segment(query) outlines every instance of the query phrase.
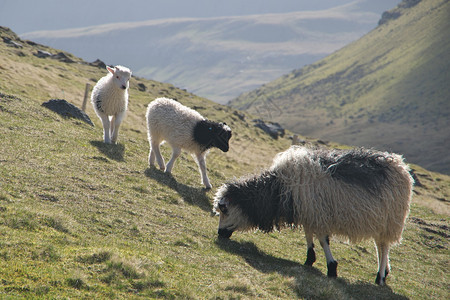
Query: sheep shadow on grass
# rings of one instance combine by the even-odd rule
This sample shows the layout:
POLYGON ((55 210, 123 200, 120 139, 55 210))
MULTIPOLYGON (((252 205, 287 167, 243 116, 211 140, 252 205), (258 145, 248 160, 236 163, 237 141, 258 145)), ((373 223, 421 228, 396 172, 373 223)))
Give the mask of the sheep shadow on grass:
POLYGON ((164 172, 157 168, 153 166, 145 170, 145 175, 150 178, 153 179, 177 192, 182 198, 184 202, 188 203, 192 205, 196 205, 205 211, 210 212, 212 211, 212 206, 206 194, 206 190, 203 188, 195 188, 179 182, 170 174, 164 172))
POLYGON ((122 161, 124 161, 124 156, 125 146, 122 144, 107 144, 102 141, 90 141, 91 145, 95 146, 99 151, 105 155, 110 159, 121 162, 122 161))
POLYGON ((341 278, 333 279, 328 277, 315 267, 306 266, 298 262, 276 257, 261 250, 252 242, 240 242, 228 239, 218 238, 215 244, 221 249, 232 254, 241 256, 250 266, 260 272, 269 274, 275 272, 287 278, 294 278, 292 288, 299 298, 311 299, 316 298, 324 299, 328 298, 339 299, 345 299, 349 298, 358 299, 408 299, 407 297, 394 293, 389 286, 385 286, 381 287, 371 283, 361 281, 354 283, 349 283, 347 279, 341 278))

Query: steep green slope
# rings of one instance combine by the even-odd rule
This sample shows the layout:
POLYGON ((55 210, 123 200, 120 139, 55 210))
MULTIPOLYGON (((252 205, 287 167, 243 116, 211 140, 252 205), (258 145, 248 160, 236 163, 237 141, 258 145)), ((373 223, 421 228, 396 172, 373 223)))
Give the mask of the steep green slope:
MULTIPOLYGON (((389 288, 372 285, 376 272, 376 253, 371 241, 352 246, 338 240, 332 240, 334 255, 340 261, 339 279, 331 280, 326 277, 326 262, 321 252, 314 268, 303 267, 302 263, 306 257, 306 247, 301 231, 291 230, 269 234, 256 233, 238 234, 229 242, 217 241, 218 218, 211 215, 212 197, 218 186, 228 178, 242 175, 269 164, 275 153, 289 146, 289 139, 273 140, 248 122, 249 116, 162 83, 132 77, 130 93, 130 111, 124 122, 118 145, 106 145, 101 142, 102 129, 89 104, 87 111, 96 125, 92 127, 80 121, 64 118, 43 107, 41 103, 51 98, 63 97, 73 103, 80 105, 86 81, 92 83, 105 74, 105 70, 87 65, 77 58, 66 53, 75 63, 65 63, 49 58, 41 59, 32 55, 39 49, 55 53, 54 49, 21 41, 11 32, 1 27, 1 36, 22 44, 22 49, 0 43, 0 298, 5 299, 111 299, 186 298, 190 299, 283 298, 325 298, 342 299, 357 298, 400 299, 408 298, 448 298, 448 238, 450 177, 415 167, 422 186, 417 188, 402 244, 391 251, 392 274, 389 279, 389 288), (207 159, 210 178, 214 188, 207 192, 202 189, 196 165, 190 156, 183 154, 174 166, 173 178, 147 166, 148 144, 146 140, 144 117, 146 104, 157 95, 173 97, 195 108, 210 118, 226 121, 234 130, 230 151, 225 154, 213 149, 207 159), (147 91, 139 91, 142 85, 147 86, 147 91)), ((163 156, 168 157, 170 149, 163 147, 163 156)))
POLYGON ((408 160, 433 170, 450 173, 450 96, 450 2, 441 0, 429 0, 425 1, 404 1, 396 9, 384 15, 392 17, 362 38, 318 62, 284 76, 254 91, 244 94, 231 102, 231 106, 255 113, 271 112, 270 117, 292 130, 300 133, 353 145, 366 145, 403 153, 408 160))

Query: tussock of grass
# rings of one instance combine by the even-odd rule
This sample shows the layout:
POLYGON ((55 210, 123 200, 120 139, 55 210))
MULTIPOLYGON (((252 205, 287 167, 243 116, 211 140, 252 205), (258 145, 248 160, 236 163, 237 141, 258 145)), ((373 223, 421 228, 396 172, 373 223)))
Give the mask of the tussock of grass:
POLYGON ((68 286, 79 290, 82 289, 88 289, 87 285, 86 284, 82 278, 78 277, 70 277, 66 279, 66 281, 68 286))
POLYGON ((93 253, 92 255, 88 255, 80 257, 79 258, 78 260, 81 262, 88 264, 96 264, 105 262, 111 259, 112 255, 112 253, 108 251, 102 251, 98 253, 93 253))

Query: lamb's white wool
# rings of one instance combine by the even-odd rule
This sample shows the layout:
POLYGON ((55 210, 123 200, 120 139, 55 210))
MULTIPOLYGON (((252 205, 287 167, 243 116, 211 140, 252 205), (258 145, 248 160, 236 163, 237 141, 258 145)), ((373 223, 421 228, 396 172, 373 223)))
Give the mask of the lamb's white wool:
POLYGON ((108 66, 107 69, 109 73, 100 79, 94 87, 91 96, 91 102, 96 113, 102 122, 104 134, 104 143, 115 143, 117 140, 119 128, 126 114, 128 103, 128 96, 129 80, 131 77, 132 72, 127 68, 122 66, 117 66, 113 68, 108 66))
POLYGON ((293 146, 275 157, 272 166, 261 174, 227 183, 218 190, 214 203, 215 210, 220 213, 219 236, 227 238, 236 230, 247 230, 257 228, 266 232, 288 225, 303 226, 308 246, 306 265, 312 265, 316 259, 314 250, 313 235, 318 238, 326 256, 329 277, 337 277, 337 263, 332 256, 329 244, 329 236, 334 235, 342 236, 354 242, 370 238, 374 239, 377 247, 379 262, 379 268, 376 283, 384 284, 386 276, 389 272, 389 248, 400 241, 411 201, 413 181, 407 166, 400 155, 372 150, 363 149, 341 150, 311 149, 293 146))
POLYGON ((160 168, 166 172, 170 173, 177 157, 181 154, 181 150, 183 149, 195 155, 200 171, 202 178, 202 182, 208 190, 211 186, 206 171, 206 153, 209 148, 216 147, 225 152, 229 150, 228 141, 231 136, 231 129, 225 124, 209 121, 202 116, 198 112, 183 105, 174 100, 166 98, 157 98, 148 105, 147 114, 148 137, 150 145, 149 165, 153 166, 156 160, 160 168), (163 141, 167 141, 172 148, 173 152, 169 162, 165 167, 165 162, 161 155, 159 147, 163 141))

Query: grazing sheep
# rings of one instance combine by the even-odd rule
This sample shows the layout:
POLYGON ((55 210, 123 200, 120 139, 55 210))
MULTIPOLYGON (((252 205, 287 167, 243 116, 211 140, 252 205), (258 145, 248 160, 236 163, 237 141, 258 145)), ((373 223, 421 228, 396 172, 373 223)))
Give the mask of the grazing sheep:
POLYGON ((149 165, 153 166, 155 162, 155 158, 161 170, 165 168, 165 172, 170 173, 177 157, 181 154, 181 150, 184 149, 189 152, 195 154, 202 178, 202 182, 208 190, 212 187, 206 173, 206 153, 209 148, 216 147, 225 152, 229 151, 229 140, 232 134, 230 128, 224 123, 219 123, 207 120, 196 111, 189 108, 181 104, 174 100, 166 98, 157 98, 148 105, 147 113, 148 137, 150 145, 149 165), (160 152, 159 146, 164 140, 168 142, 172 148, 172 157, 166 166, 160 152))
POLYGON ((329 245, 329 235, 343 236, 353 242, 373 237, 377 246, 379 268, 376 280, 377 284, 383 285, 390 270, 388 255, 390 246, 400 242, 412 195, 413 180, 405 163, 400 155, 363 149, 339 150, 312 149, 294 146, 279 154, 275 157, 272 167, 261 174, 224 184, 217 192, 214 202, 214 208, 220 215, 218 234, 223 238, 229 238, 234 231, 257 229, 267 232, 286 226, 303 226, 308 247, 305 265, 311 266, 316 260, 313 241, 313 234, 317 237, 325 253, 329 277, 337 277, 337 263, 332 256, 329 245))
POLYGON ((112 143, 116 143, 120 125, 125 116, 128 104, 128 94, 129 80, 131 77, 132 72, 127 68, 122 66, 117 66, 113 68, 107 66, 108 74, 100 79, 94 87, 92 92, 91 99, 95 112, 102 121, 104 134, 104 142, 109 144, 112 143))

